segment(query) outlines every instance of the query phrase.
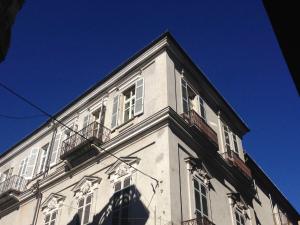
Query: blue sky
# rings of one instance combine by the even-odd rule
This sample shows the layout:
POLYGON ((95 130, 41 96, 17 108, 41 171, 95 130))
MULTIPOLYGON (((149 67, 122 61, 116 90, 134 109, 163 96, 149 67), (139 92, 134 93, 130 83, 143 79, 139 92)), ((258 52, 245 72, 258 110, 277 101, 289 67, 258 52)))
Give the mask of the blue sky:
MULTIPOLYGON (((53 114, 72 100, 166 30, 170 31, 195 62, 246 122, 252 131, 244 137, 244 147, 260 165, 298 210, 300 210, 299 147, 300 108, 299 99, 262 4, 260 0, 243 1, 111 1, 104 3, 100 1, 67 0, 61 1, 53 0, 51 1, 26 1, 18 16, 13 29, 12 44, 5 62, 0 65, 0 80, 13 88, 49 112, 53 114)), ((47 118, 43 117, 27 120, 8 120, 0 117, 0 152, 4 151, 39 126, 47 118)), ((0 114, 19 116, 40 114, 0 88, 0 114)))

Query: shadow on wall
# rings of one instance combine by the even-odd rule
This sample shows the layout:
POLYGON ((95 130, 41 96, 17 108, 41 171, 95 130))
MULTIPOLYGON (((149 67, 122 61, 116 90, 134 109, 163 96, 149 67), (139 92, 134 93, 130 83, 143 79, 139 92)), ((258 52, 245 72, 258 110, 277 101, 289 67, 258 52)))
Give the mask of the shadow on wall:
MULTIPOLYGON (((145 225, 149 217, 149 212, 145 205, 141 202, 140 197, 141 196, 139 192, 134 185, 132 185, 116 193, 111 197, 109 201, 101 211, 97 213, 93 216, 92 222, 86 224, 90 225, 131 225, 145 225)), ((80 221, 85 218, 81 218, 78 214, 75 214, 73 218, 67 225, 81 225, 80 221)))

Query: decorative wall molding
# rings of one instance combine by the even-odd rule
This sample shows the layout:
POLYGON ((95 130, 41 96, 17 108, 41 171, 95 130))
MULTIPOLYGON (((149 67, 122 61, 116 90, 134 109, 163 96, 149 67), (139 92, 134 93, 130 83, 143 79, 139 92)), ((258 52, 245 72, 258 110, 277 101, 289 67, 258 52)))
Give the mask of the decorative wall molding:
POLYGON ((77 198, 78 199, 87 195, 94 192, 95 189, 97 189, 99 182, 100 184, 101 178, 94 176, 85 176, 73 187, 72 191, 74 192, 75 198, 77 198))
POLYGON ((108 174, 110 180, 113 181, 114 181, 122 177, 135 172, 135 171, 136 170, 128 165, 132 165, 133 166, 138 164, 140 160, 139 158, 135 157, 121 157, 120 160, 116 161, 106 172, 106 174, 108 174))
POLYGON ((185 159, 185 161, 187 164, 187 168, 189 172, 193 175, 198 176, 202 179, 205 185, 210 186, 210 180, 212 179, 212 175, 210 174, 202 160, 201 160, 197 158, 189 157, 185 159))
POLYGON ((59 194, 53 193, 49 195, 42 204, 41 207, 43 213, 46 214, 53 210, 61 208, 65 199, 65 196, 59 194))
POLYGON ((235 193, 231 192, 233 193, 228 193, 227 195, 229 199, 229 202, 233 209, 236 208, 237 208, 244 214, 246 218, 250 218, 249 217, 247 213, 247 211, 249 208, 247 204, 242 197, 240 193, 235 193))

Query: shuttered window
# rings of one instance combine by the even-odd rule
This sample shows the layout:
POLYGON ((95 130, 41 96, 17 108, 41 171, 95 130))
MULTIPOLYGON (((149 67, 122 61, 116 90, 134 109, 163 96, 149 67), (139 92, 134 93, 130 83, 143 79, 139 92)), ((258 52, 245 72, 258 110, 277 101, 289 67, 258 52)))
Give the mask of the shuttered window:
POLYGON ((238 147, 237 138, 235 134, 233 132, 232 136, 233 138, 234 150, 237 154, 238 152, 238 147))
POLYGON ((119 103, 119 96, 115 96, 113 99, 113 103, 112 116, 111 127, 112 129, 116 127, 118 124, 118 119, 119 103))
POLYGON ((183 113, 188 113, 189 109, 188 93, 187 88, 187 83, 182 77, 181 82, 182 98, 183 109, 183 113))
POLYGON ((24 177, 27 179, 32 179, 36 165, 37 160, 38 156, 39 149, 35 148, 33 150, 32 148, 28 157, 28 161, 27 163, 25 175, 24 177))
POLYGON ((144 101, 144 80, 143 78, 139 78, 136 82, 135 87, 135 101, 134 114, 135 116, 139 115, 143 113, 144 101))
POLYGON ((40 161, 39 167, 39 171, 37 172, 41 173, 45 171, 48 155, 49 149, 49 145, 50 147, 49 143, 45 145, 41 148, 40 158, 39 163, 40 161))
POLYGON ((59 151, 61 136, 61 134, 57 134, 56 133, 55 138, 52 149, 51 157, 50 162, 50 166, 52 166, 56 164, 58 153, 59 155, 59 151))
POLYGON ((226 125, 223 126, 224 131, 225 145, 226 150, 229 151, 231 150, 230 139, 230 130, 228 126, 226 125))

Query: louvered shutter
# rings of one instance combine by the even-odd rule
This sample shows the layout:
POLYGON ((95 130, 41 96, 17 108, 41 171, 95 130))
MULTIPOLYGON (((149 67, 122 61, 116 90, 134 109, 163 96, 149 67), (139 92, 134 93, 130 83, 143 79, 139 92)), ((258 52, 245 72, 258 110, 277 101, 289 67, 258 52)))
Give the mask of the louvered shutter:
POLYGON ((136 81, 135 88, 135 101, 134 114, 135 116, 139 115, 143 113, 144 103, 144 78, 140 78, 136 81))
POLYGON ((183 113, 188 113, 189 109, 188 94, 187 88, 187 84, 186 82, 182 77, 181 81, 182 91, 182 101, 183 109, 183 113))
POLYGON ((55 137, 54 144, 53 142, 53 147, 50 160, 50 166, 56 165, 55 164, 57 160, 57 156, 59 152, 60 142, 61 134, 56 134, 55 137))
POLYGON ((23 159, 20 164, 19 170, 18 173, 19 176, 23 176, 23 172, 25 164, 25 159, 23 159))
POLYGON ((113 99, 113 105, 112 116, 111 127, 112 129, 116 127, 118 124, 118 119, 119 103, 119 96, 115 96, 113 99))
POLYGON ((199 112, 201 117, 206 121, 206 113, 204 104, 204 100, 199 96, 198 95, 199 103, 199 112))
POLYGON ((25 174, 25 178, 28 179, 32 179, 34 172, 37 160, 39 149, 35 148, 33 150, 32 148, 30 154, 28 158, 27 166, 25 174))

